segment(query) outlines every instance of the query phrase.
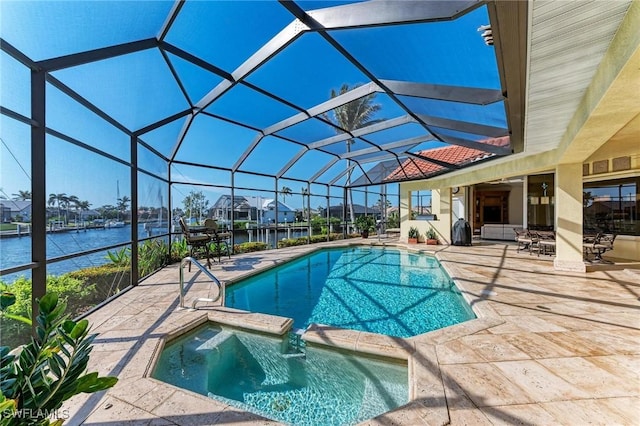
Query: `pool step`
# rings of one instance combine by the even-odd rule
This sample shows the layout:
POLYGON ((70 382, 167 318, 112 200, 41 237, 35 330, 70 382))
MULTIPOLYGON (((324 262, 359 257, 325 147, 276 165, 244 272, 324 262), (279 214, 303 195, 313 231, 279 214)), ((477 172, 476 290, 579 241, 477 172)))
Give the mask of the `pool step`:
POLYGON ((287 358, 294 357, 304 357, 306 356, 304 351, 305 347, 305 342, 301 339, 301 335, 306 331, 302 329, 294 329, 288 333, 288 343, 286 348, 283 354, 283 356, 287 358))
POLYGON ((209 339, 204 342, 196 348, 196 351, 207 350, 211 350, 217 347, 229 339, 234 337, 234 334, 228 331, 221 330, 216 335, 209 339))

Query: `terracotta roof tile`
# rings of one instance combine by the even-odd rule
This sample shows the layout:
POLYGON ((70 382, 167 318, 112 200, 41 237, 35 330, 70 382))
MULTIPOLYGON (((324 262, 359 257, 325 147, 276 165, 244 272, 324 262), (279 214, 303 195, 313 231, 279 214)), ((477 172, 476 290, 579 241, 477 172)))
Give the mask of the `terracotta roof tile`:
MULTIPOLYGON (((418 154, 422 156, 449 163, 459 165, 476 161, 493 155, 480 150, 454 145, 421 151, 418 154)), ((397 168, 384 179, 384 181, 423 178, 445 169, 444 167, 427 161, 415 158, 408 158, 397 168)), ((494 138, 480 141, 478 142, 497 146, 508 146, 510 142, 509 136, 494 138)))

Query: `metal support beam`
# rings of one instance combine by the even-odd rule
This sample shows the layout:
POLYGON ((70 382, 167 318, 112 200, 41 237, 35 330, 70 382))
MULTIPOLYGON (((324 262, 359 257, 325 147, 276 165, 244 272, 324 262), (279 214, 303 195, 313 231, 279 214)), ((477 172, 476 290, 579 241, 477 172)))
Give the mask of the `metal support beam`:
MULTIPOLYGON (((234 220, 234 208, 235 186, 235 172, 231 171, 230 176, 231 183, 230 196, 231 197, 230 202, 229 210, 230 214, 229 221, 229 230, 231 234, 231 249, 233 252, 235 245, 234 220)), ((226 222, 227 217, 224 221, 226 222)))
POLYGON ((189 105, 190 108, 193 108, 193 102, 190 96, 177 71, 169 57, 166 51, 162 49, 159 49, 162 56, 171 73, 173 78, 181 91, 185 100, 189 105))
POLYGON ((365 148, 360 150, 354 151, 340 155, 341 159, 353 158, 358 156, 381 151, 390 150, 397 148, 414 145, 414 146, 427 141, 436 139, 430 135, 426 135, 397 141, 375 147, 365 148))
POLYGON ((303 121, 309 118, 323 114, 336 108, 358 99, 371 94, 382 91, 377 84, 370 82, 326 101, 311 108, 303 112, 287 118, 265 129, 265 134, 269 134, 274 133, 303 121))
POLYGON ((390 119, 380 122, 356 129, 350 132, 355 137, 359 137, 364 135, 399 126, 409 123, 413 123, 416 121, 410 115, 406 115, 396 118, 390 119))
POLYGON ((461 146, 494 154, 503 156, 511 154, 511 150, 507 148, 503 147, 466 139, 459 138, 451 136, 442 135, 434 132, 432 132, 436 137, 444 142, 449 144, 461 146))
POLYGON ((293 157, 292 157, 290 161, 276 174, 276 178, 280 178, 302 157, 309 149, 305 147, 304 147, 293 157))
MULTIPOLYGON (((431 158, 420 154, 421 153, 406 153, 409 157, 421 160, 432 163, 445 168, 455 170, 462 168, 455 164, 436 159, 431 158)), ((421 169, 417 165, 416 163, 416 168, 421 169)))
MULTIPOLYGON (((371 185, 375 183, 370 179, 368 175, 360 163, 356 162, 356 163, 358 167, 362 171, 363 175, 371 185)), ((366 197, 366 192, 365 194, 365 210, 367 206, 366 197)))
POLYGON ((343 133, 330 137, 308 144, 309 149, 315 149, 330 145, 350 139, 353 139, 353 135, 349 133, 343 133))
POLYGON ((156 37, 158 41, 163 41, 171 27, 173 23, 177 17, 184 4, 184 0, 176 0, 173 5, 166 19, 156 37))
POLYGON ((506 136, 509 134, 509 130, 506 128, 497 127, 462 121, 448 119, 420 114, 417 115, 426 125, 431 126, 454 130, 462 132, 485 136, 494 138, 506 136))
POLYGON ((250 145, 232 167, 232 171, 234 172, 238 170, 238 169, 246 159, 257 146, 260 142, 264 136, 262 134, 258 134, 254 139, 250 145))
POLYGON ((338 156, 328 162, 325 166, 321 169, 309 179, 310 182, 314 182, 323 174, 337 162, 339 161, 339 160, 338 156))
POLYGON ((380 0, 371 2, 355 3, 309 11, 308 15, 321 26, 328 30, 338 29, 357 28, 408 23, 414 23, 450 20, 483 4, 483 0, 462 0, 440 1, 406 0, 400 2, 396 0, 380 0))
POLYGON ((38 124, 32 119, 14 111, 5 107, 0 106, 0 114, 11 118, 22 123, 30 126, 34 125, 38 124))
POLYGON ((201 59, 169 43, 162 41, 158 46, 164 51, 169 52, 191 63, 215 74, 221 77, 226 80, 230 81, 234 80, 233 79, 232 75, 225 71, 213 65, 208 62, 201 59))
POLYGON ((349 133, 341 133, 341 134, 308 144, 309 149, 315 149, 330 145, 339 142, 383 130, 399 126, 405 124, 415 122, 415 121, 410 115, 406 115, 386 120, 354 130, 349 133))
POLYGON ((196 112, 203 110, 233 87, 236 83, 228 80, 223 80, 213 89, 208 93, 199 101, 195 104, 195 108, 196 112))
POLYGON ((37 300, 43 297, 46 293, 46 278, 47 274, 46 261, 46 171, 46 73, 42 71, 31 71, 31 117, 34 123, 31 127, 31 183, 32 205, 31 242, 31 261, 38 265, 32 270, 32 331, 35 336, 35 328, 37 324, 35 320, 38 314, 38 305, 37 300))
POLYGON ((135 131, 134 134, 139 136, 154 130, 192 113, 192 109, 187 109, 165 118, 157 122, 151 124, 135 131))
POLYGON ((304 32, 310 30, 307 26, 299 20, 295 19, 265 44, 242 64, 232 73, 234 80, 239 80, 243 79, 260 66, 272 57, 284 49, 296 39, 304 32))
POLYGON ((97 49, 54 58, 40 61, 36 63, 38 67, 49 72, 81 65, 88 63, 107 59, 140 51, 158 47, 158 42, 155 37, 138 41, 97 49))
POLYGON ((341 172, 332 180, 327 184, 331 186, 332 186, 341 178, 346 174, 352 172, 358 163, 354 162, 352 164, 348 166, 345 170, 341 172))
POLYGON ((190 114, 185 121, 177 138, 176 144, 175 145, 170 156, 170 161, 174 160, 185 137, 189 129, 193 122, 195 116, 194 113, 190 113, 190 114))
POLYGON ((139 269, 138 242, 139 238, 138 229, 138 169, 137 171, 138 159, 137 138, 134 134, 130 139, 130 156, 131 160, 130 173, 131 214, 131 260, 130 285, 134 286, 138 284, 139 276, 139 269))
POLYGON ((481 105, 487 105, 504 100, 501 90, 476 88, 457 86, 440 85, 392 80, 380 80, 381 83, 397 95, 432 99, 481 105))
POLYGON ((41 70, 35 61, 34 61, 19 50, 2 38, 0 38, 0 49, 27 67, 32 71, 36 71, 41 70))
POLYGON ((122 124, 83 97, 56 78, 49 74, 48 73, 46 80, 53 86, 92 112, 130 137, 132 132, 122 124))

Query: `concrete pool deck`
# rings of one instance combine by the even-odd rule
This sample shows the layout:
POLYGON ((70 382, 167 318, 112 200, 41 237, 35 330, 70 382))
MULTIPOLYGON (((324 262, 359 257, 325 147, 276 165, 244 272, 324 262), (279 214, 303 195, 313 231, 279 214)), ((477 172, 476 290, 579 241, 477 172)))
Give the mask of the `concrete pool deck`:
MULTIPOLYGON (((640 270, 637 264, 607 266, 590 273, 555 272, 551 260, 517 252, 513 243, 482 243, 469 247, 412 245, 396 244, 413 250, 434 251, 480 318, 468 322, 407 339, 393 338, 369 333, 319 326, 311 328, 304 336, 305 340, 408 360, 410 379, 410 403, 362 424, 475 424, 504 424, 629 425, 640 424, 640 270)), ((178 265, 171 265, 87 316, 97 336, 89 365, 90 370, 119 377, 119 384, 105 393, 75 396, 62 407, 71 416, 64 424, 107 425, 139 425, 272 424, 276 422, 147 377, 163 340, 209 320, 275 332, 287 328, 286 319, 260 314, 235 313, 211 306, 198 311, 178 310, 178 265)), ((316 245, 237 255, 213 264, 212 273, 222 281, 233 281, 317 249, 316 245)), ((188 306, 195 297, 213 296, 217 291, 195 267, 190 274, 185 270, 188 306)), ((350 243, 377 243, 377 239, 357 240, 350 243)), ((342 241, 322 246, 345 245, 342 241)))

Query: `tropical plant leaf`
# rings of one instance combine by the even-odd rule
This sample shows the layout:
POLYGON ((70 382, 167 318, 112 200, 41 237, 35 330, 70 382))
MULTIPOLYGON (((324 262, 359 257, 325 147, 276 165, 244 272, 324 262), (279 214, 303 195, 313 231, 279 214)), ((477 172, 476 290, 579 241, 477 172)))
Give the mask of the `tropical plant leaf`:
POLYGON ((11 292, 3 291, 0 295, 0 310, 4 311, 4 310, 10 306, 14 305, 16 302, 16 296, 15 294, 11 292))
MULTIPOLYGON (((98 377, 97 373, 85 374, 95 334, 88 336, 89 324, 88 320, 69 321, 65 315, 66 303, 60 301, 54 293, 47 293, 39 302, 40 311, 36 319, 36 330, 38 338, 32 339, 17 357, 9 353, 8 348, 0 348, 1 363, 0 368, 0 389, 3 395, 17 401, 17 410, 27 409, 44 411, 58 409, 66 399, 80 392, 94 392, 106 389, 118 382, 116 377, 98 377)), ((29 424, 49 424, 49 419, 35 419, 29 424)))
POLYGON ((70 333, 71 338, 76 339, 77 339, 85 335, 88 327, 88 322, 85 318, 76 324, 70 333))
POLYGON ((47 293, 39 300, 38 304, 40 313, 47 315, 53 311, 56 306, 58 302, 58 295, 55 293, 47 293))

